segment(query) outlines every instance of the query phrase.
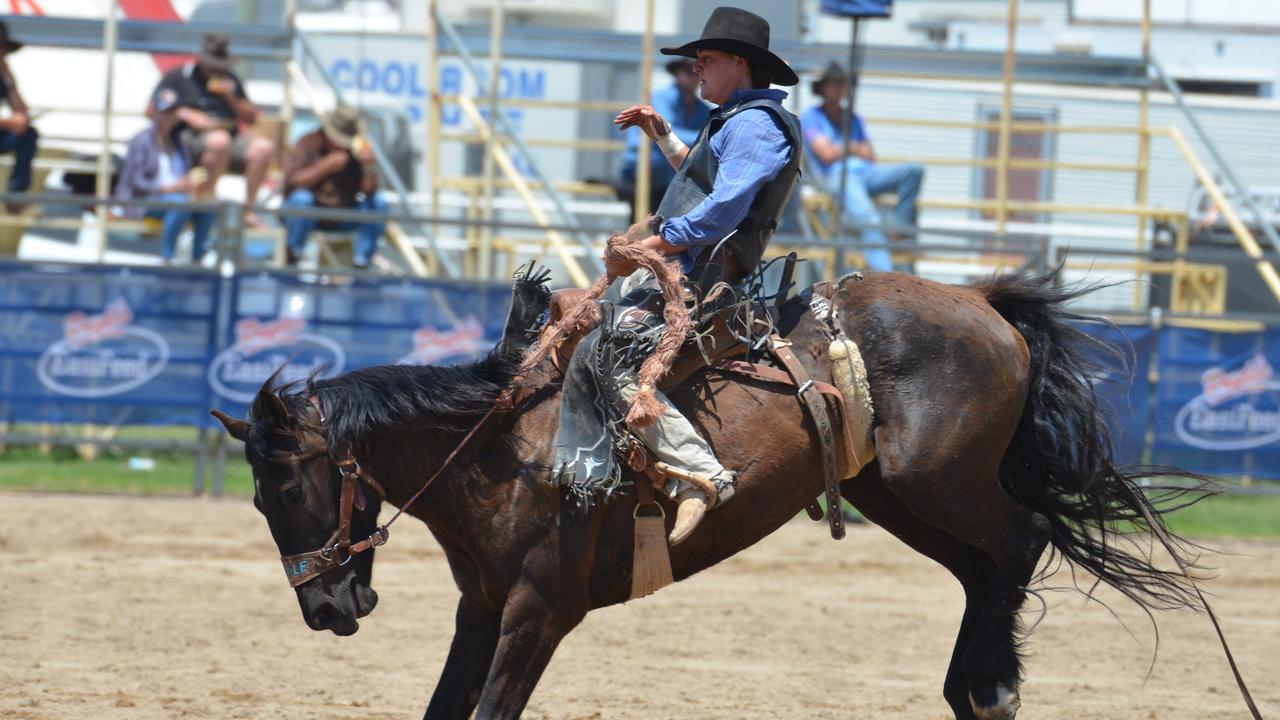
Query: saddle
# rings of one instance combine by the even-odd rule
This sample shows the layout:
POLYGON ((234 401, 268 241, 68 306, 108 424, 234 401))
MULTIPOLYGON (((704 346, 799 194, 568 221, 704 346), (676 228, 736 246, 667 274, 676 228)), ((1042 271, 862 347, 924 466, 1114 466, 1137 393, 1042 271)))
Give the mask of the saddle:
MULTIPOLYGON (((826 514, 832 537, 839 540, 845 533, 839 482, 854 475, 871 460, 874 452, 869 443, 870 404, 863 371, 860 382, 842 382, 842 377, 858 375, 825 368, 812 373, 791 348, 792 343, 775 333, 757 339, 750 348, 722 315, 714 315, 709 324, 696 338, 686 341, 670 370, 657 384, 664 393, 678 387, 701 370, 790 386, 817 431, 823 468, 822 492, 829 510, 826 514), (846 395, 857 400, 852 410, 847 406, 846 395)), ((840 355, 841 364, 857 347, 841 331, 830 302, 812 288, 788 303, 804 305, 799 311, 810 315, 810 326, 818 326, 830 344, 832 361, 840 355)), ((660 488, 673 469, 660 468, 639 443, 633 443, 628 456, 619 460, 660 488)), ((551 293, 549 319, 544 333, 550 332, 587 292, 570 288, 551 293)), ((577 345, 590 328, 579 328, 552 350, 550 358, 563 377, 577 345)), ((784 302, 760 308, 759 330, 777 326, 784 302)), ((822 520, 824 513, 816 501, 805 508, 812 519, 822 520)), ((651 487, 637 493, 640 506, 653 503, 651 487)), ((790 272, 785 272, 782 297, 790 284, 790 272)))

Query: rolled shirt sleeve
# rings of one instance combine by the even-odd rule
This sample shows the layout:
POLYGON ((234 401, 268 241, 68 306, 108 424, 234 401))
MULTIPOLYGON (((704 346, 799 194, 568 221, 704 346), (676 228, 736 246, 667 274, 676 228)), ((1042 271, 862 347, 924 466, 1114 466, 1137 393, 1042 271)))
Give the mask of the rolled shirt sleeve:
POLYGON ((660 234, 667 243, 688 248, 681 259, 687 271, 702 247, 716 244, 736 228, 744 220, 757 193, 768 182, 774 179, 790 158, 791 148, 785 136, 768 111, 748 108, 727 120, 722 128, 710 139, 711 147, 719 165, 711 194, 686 215, 666 220, 660 228, 660 234))

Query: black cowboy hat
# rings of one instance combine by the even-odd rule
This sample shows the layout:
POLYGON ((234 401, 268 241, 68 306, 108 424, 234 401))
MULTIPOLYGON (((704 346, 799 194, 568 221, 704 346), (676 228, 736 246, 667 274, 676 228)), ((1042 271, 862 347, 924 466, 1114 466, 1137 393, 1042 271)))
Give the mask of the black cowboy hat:
POLYGON ((8 31, 7 23, 0 21, 0 47, 3 47, 3 51, 7 53, 12 53, 22 48, 23 44, 12 39, 8 31))
POLYGON ((759 16, 741 9, 729 7, 718 7, 712 12, 699 39, 675 48, 661 48, 662 54, 696 58, 697 49, 717 50, 740 56, 771 71, 774 83, 784 86, 795 86, 800 80, 784 60, 769 50, 770 27, 768 22, 759 16))
POLYGON ((215 72, 228 72, 231 67, 231 57, 229 51, 229 36, 223 33, 208 33, 203 36, 198 60, 201 65, 215 72))
POLYGON ((829 83, 848 84, 849 78, 843 67, 839 63, 832 61, 824 71, 822 75, 811 84, 811 89, 814 95, 820 95, 822 91, 822 87, 829 83))

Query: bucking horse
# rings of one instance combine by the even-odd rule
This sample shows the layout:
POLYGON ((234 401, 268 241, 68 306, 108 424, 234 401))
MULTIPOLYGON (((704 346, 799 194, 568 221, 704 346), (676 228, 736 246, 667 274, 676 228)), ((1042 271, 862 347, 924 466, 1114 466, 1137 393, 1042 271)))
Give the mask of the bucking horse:
MULTIPOLYGON (((1194 550, 1165 529, 1161 514, 1188 501, 1176 491, 1162 499, 1146 485, 1154 470, 1117 467, 1104 411, 1092 385, 1090 339, 1066 305, 1085 291, 1061 288, 1052 275, 1004 274, 976 284, 956 287, 896 273, 869 273, 827 282, 781 304, 775 329, 815 377, 831 377, 830 359, 812 298, 825 297, 831 321, 861 348, 874 412, 868 431, 876 459, 838 485, 839 493, 870 520, 948 570, 963 586, 966 601, 942 691, 956 718, 1014 718, 1020 704, 1020 609, 1049 551, 1151 610, 1202 606, 1194 578, 1194 550), (1156 568, 1143 540, 1155 533, 1183 571, 1156 568)), ((551 358, 517 381, 517 373, 549 305, 543 277, 518 277, 504 340, 484 358, 464 366, 379 366, 281 387, 269 379, 257 394, 246 421, 214 413, 244 448, 254 476, 254 505, 263 513, 291 577, 303 617, 310 628, 350 636, 378 602, 371 584, 374 549, 388 538, 377 522, 382 501, 424 521, 443 549, 460 593, 451 649, 424 716, 429 720, 518 718, 558 645, 589 611, 629 600, 631 593, 636 495, 644 477, 631 469, 610 497, 585 508, 549 481, 562 378, 551 358)), ((812 504, 822 487, 821 437, 792 386, 706 366, 667 394, 739 476, 736 499, 709 513, 691 537, 669 551, 676 581, 702 571, 758 542, 812 504)), ((674 515, 672 502, 659 494, 669 532, 674 515)))

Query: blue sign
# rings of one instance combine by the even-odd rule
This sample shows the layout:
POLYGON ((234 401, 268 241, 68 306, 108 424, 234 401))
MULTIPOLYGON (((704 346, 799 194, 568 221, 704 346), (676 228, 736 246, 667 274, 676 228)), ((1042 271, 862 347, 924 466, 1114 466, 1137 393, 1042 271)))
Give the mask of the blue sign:
POLYGON ((1086 355, 1097 367, 1092 379, 1102 410, 1107 413, 1117 462, 1121 464, 1143 463, 1150 398, 1149 370, 1156 347, 1156 333, 1147 325, 1107 325, 1095 323, 1082 323, 1078 328, 1105 344, 1105 347, 1085 346, 1086 355))
POLYGON ((868 18, 887 18, 891 16, 893 0, 821 0, 820 11, 825 14, 843 17, 868 18))
POLYGON ((213 392, 215 406, 234 416, 243 416, 260 386, 279 368, 278 383, 301 382, 312 376, 325 378, 363 367, 392 363, 441 365, 467 362, 488 351, 500 338, 510 299, 510 288, 506 285, 395 280, 344 279, 341 284, 309 283, 289 274, 266 273, 232 279, 229 294, 230 313, 222 336, 221 349, 208 366, 207 381, 213 392))
POLYGON ((314 374, 326 377, 362 367, 387 363, 446 364, 466 362, 488 351, 500 338, 511 294, 508 285, 399 280, 349 280, 305 281, 293 275, 264 273, 227 279, 203 271, 0 263, 0 421, 109 424, 214 425, 207 411, 213 407, 241 417, 261 385, 279 368, 281 382, 303 381, 314 374))
POLYGON ((205 367, 215 351, 215 329, 221 281, 215 274, 196 271, 0 263, 0 420, 26 422, 126 424, 195 424, 205 422, 199 406, 208 404, 211 395, 202 380, 205 367))
POLYGON ((1280 364, 1280 329, 1246 333, 1227 333, 1176 327, 1161 332, 1153 453, 1155 462, 1183 467, 1202 473, 1280 479, 1280 379, 1275 378, 1275 367, 1280 364))

